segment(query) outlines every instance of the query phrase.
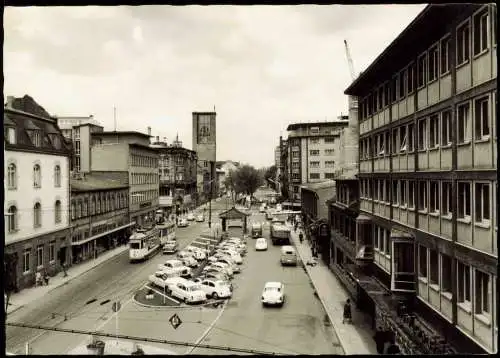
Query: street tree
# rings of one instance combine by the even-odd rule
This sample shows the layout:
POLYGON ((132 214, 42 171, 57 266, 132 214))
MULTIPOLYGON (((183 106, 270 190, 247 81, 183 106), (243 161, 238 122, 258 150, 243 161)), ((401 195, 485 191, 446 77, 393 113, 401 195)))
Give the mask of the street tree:
POLYGON ((253 166, 247 165, 242 165, 234 174, 234 184, 236 193, 241 193, 253 196, 253 195, 260 185, 262 185, 262 177, 259 173, 253 166))

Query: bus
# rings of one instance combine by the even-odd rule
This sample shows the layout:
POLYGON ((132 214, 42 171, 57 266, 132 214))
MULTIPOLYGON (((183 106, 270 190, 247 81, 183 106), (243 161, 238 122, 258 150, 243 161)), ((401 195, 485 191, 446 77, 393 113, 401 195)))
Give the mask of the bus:
POLYGON ((291 230, 280 222, 275 222, 271 224, 270 238, 271 237, 272 245, 290 245, 290 240, 291 230))
POLYGON ((165 221, 165 222, 158 224, 157 227, 159 229, 159 233, 160 243, 162 246, 168 241, 174 241, 176 237, 175 227, 176 228, 175 222, 171 221, 165 221))
POLYGON ((129 256, 130 262, 142 261, 148 259, 152 256, 160 249, 161 245, 160 246, 159 229, 156 227, 150 227, 146 228, 139 228, 130 236, 129 241, 129 256))

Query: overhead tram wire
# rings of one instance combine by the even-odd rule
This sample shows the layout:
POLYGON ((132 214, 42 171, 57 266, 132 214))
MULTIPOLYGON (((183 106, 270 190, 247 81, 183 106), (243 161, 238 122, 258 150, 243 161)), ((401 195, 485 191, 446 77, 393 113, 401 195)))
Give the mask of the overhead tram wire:
POLYGON ((10 326, 35 329, 59 332, 77 334, 91 335, 95 336, 137 341, 154 343, 171 344, 169 345, 179 346, 211 349, 215 350, 237 352, 244 353, 248 353, 256 355, 282 355, 275 352, 269 352, 235 347, 225 346, 221 346, 198 343, 199 344, 194 343, 174 341, 152 338, 134 336, 124 335, 117 335, 113 333, 95 332, 83 330, 59 328, 21 323, 14 323, 12 322, 5 325, 10 326))

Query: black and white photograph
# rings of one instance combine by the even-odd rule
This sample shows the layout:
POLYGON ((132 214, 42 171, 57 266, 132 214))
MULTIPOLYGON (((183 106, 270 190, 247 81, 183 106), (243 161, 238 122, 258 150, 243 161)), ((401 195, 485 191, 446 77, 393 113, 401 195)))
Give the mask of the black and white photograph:
POLYGON ((497 78, 497 8, 495 3, 235 4, 40 5, 5 3, 3 14, 4 225, 3 264, 5 355, 469 355, 498 353, 497 78))

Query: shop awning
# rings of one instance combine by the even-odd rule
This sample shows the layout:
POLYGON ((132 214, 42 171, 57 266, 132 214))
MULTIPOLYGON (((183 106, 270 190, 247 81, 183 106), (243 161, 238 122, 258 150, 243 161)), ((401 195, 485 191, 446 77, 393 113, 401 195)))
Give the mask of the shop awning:
POLYGON ((81 245, 101 237, 108 234, 112 233, 131 226, 135 225, 135 222, 131 222, 127 224, 121 226, 97 235, 92 236, 86 239, 75 242, 72 242, 71 246, 76 246, 81 245))

